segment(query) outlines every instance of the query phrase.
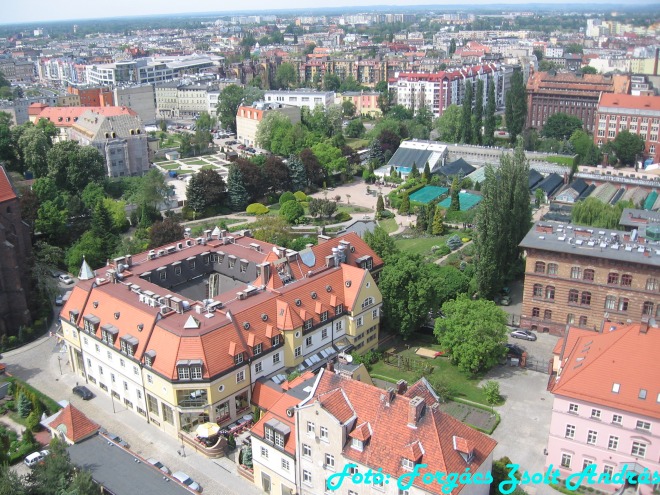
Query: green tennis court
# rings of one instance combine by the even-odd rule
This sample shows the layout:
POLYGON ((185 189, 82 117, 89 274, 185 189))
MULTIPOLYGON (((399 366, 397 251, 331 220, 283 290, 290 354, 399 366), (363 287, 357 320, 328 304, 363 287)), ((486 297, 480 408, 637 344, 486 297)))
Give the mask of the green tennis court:
MULTIPOLYGON (((466 211, 472 208, 476 205, 482 200, 481 196, 468 193, 459 193, 460 211, 466 211)), ((437 205, 441 207, 449 208, 451 203, 451 197, 447 197, 437 205)))
POLYGON ((424 204, 428 204, 429 203, 438 197, 448 192, 448 188, 436 186, 425 186, 425 187, 411 194, 409 198, 411 202, 413 201, 424 204))

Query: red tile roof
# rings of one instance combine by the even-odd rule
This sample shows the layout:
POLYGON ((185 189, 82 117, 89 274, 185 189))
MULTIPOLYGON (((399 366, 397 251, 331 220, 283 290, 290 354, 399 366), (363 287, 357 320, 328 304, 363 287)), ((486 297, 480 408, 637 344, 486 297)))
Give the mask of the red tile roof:
MULTIPOLYGON (((406 472, 402 466, 402 458, 429 465, 420 473, 453 472, 462 473, 468 466, 473 473, 486 461, 496 445, 495 440, 467 426, 440 410, 433 404, 426 403, 426 410, 414 428, 407 425, 411 399, 399 394, 391 401, 382 400, 383 390, 373 386, 321 369, 317 387, 314 393, 316 398, 321 398, 334 391, 333 397, 338 398, 337 390, 342 392, 357 415, 356 428, 362 429, 364 423, 369 422, 373 431, 362 452, 352 448, 350 442, 344 447, 343 454, 348 458, 373 469, 381 469, 395 479, 406 472), (473 447, 474 456, 467 461, 454 447, 454 436, 460 436, 473 447)), ((442 487, 438 484, 424 485, 419 476, 415 485, 425 491, 441 494, 442 487)), ((451 493, 456 495, 464 486, 460 484, 451 493)), ((345 408, 342 408, 342 418, 346 417, 345 408)))
POLYGON ((110 117, 120 115, 127 115, 138 116, 135 111, 127 107, 110 106, 102 107, 95 107, 74 106, 70 107, 45 107, 36 117, 37 120, 42 119, 46 119, 52 122, 59 127, 69 127, 73 126, 84 112, 89 111, 106 117, 110 117))
POLYGON ((603 93, 600 98, 599 107, 608 107, 624 109, 632 109, 650 111, 660 111, 660 96, 638 96, 623 94, 619 94, 603 93))
POLYGON ((350 419, 354 417, 355 413, 347 398, 341 389, 336 389, 320 395, 317 398, 323 408, 327 410, 331 414, 338 419, 341 424, 347 423, 350 419))
POLYGON ((280 399, 284 392, 280 389, 279 390, 270 385, 275 383, 269 380, 265 381, 259 380, 255 382, 252 392, 251 401, 253 404, 264 410, 269 411, 278 400, 280 399))
POLYGON ((3 202, 11 200, 18 198, 13 187, 4 167, 0 166, 0 202, 3 202))
POLYGON ((89 437, 96 433, 100 426, 88 418, 79 410, 70 404, 64 408, 56 418, 52 420, 48 426, 52 429, 61 432, 73 443, 80 441, 89 437))
POLYGON ((287 410, 294 407, 300 403, 300 399, 288 394, 283 394, 271 408, 251 429, 250 433, 264 440, 264 425, 272 419, 276 419, 281 422, 287 425, 291 430, 285 441, 285 451, 295 456, 296 446, 295 416, 291 417, 287 414, 287 410))
POLYGON ((660 328, 650 327, 644 332, 645 324, 618 325, 607 323, 602 334, 592 332, 578 337, 571 348, 567 345, 561 358, 561 367, 552 387, 552 394, 572 398, 649 417, 660 418, 660 403, 657 399, 660 395, 660 361, 657 357, 657 351, 660 347, 660 328), (646 391, 645 398, 639 398, 642 390, 646 391), (613 391, 614 384, 618 384, 618 392, 613 391))

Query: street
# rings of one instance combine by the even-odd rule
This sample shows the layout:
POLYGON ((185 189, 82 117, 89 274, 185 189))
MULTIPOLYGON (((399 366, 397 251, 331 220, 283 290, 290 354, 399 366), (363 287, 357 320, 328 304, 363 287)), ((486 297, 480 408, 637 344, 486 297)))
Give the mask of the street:
MULTIPOLYGON (((141 416, 129 410, 121 403, 112 399, 95 386, 88 387, 97 395, 89 401, 84 401, 72 393, 72 388, 78 383, 84 385, 84 378, 73 374, 67 360, 67 352, 56 342, 56 337, 47 334, 36 341, 16 350, 6 352, 2 357, 7 366, 7 372, 24 380, 57 401, 67 400, 93 420, 109 431, 118 434, 131 445, 131 450, 144 458, 156 457, 173 471, 183 470, 202 486, 205 494, 216 495, 228 495, 232 494, 255 495, 264 493, 255 486, 237 474, 234 462, 226 458, 212 460, 194 452, 189 448, 184 448, 185 458, 177 453, 183 449, 181 443, 145 421, 141 416)), ((27 470, 22 465, 16 469, 20 474, 27 470)))

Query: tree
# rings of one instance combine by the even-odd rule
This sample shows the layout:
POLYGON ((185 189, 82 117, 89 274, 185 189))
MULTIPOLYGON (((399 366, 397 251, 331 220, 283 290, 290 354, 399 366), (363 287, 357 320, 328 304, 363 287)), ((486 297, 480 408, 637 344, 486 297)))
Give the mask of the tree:
POLYGON ((498 382, 494 380, 489 380, 481 387, 486 397, 488 404, 492 407, 500 402, 502 398, 500 394, 500 387, 498 382))
POLYGON ((511 76, 511 86, 506 95, 505 118, 510 137, 511 143, 516 143, 517 137, 522 131, 525 125, 527 110, 526 90, 524 85, 522 72, 518 71, 511 76))
POLYGON ((460 199, 459 195, 460 189, 458 179, 459 178, 455 177, 452 182, 450 196, 451 194, 451 200, 450 204, 449 211, 460 211, 460 199))
POLYGON ((290 131, 293 127, 292 123, 287 116, 280 112, 268 112, 258 125, 255 138, 257 145, 270 151, 273 151, 272 144, 273 139, 277 136, 278 138, 286 132, 290 131))
POLYGON ((473 300, 466 295, 462 295, 451 301, 446 302, 441 306, 445 318, 437 318, 434 331, 439 343, 446 352, 451 361, 458 366, 460 370, 473 374, 487 370, 499 362, 502 356, 502 347, 507 341, 506 313, 491 301, 483 300, 473 300))
POLYGON ((101 241, 101 251, 97 254, 102 260, 106 260, 110 258, 118 241, 117 237, 113 232, 113 223, 109 213, 103 202, 98 202, 96 205, 92 215, 91 229, 90 231, 93 236, 101 241))
POLYGON ((352 118, 355 114, 356 110, 356 107, 351 100, 347 100, 343 101, 341 106, 343 115, 348 118, 352 118))
POLYGON ((569 140, 573 146, 578 157, 579 163, 590 165, 595 165, 600 163, 601 157, 601 152, 595 144, 592 137, 586 132, 582 130, 576 130, 571 136, 569 140))
POLYGON ((537 188, 535 192, 535 208, 539 208, 544 201, 545 197, 544 191, 540 188, 537 188))
POLYGON ((451 58, 455 52, 457 47, 456 42, 456 41, 453 37, 450 41, 448 56, 451 58))
POLYGON ((537 48, 533 50, 533 55, 536 57, 538 62, 540 62, 544 57, 542 49, 538 48, 537 48))
POLYGON ((191 176, 186 189, 186 193, 188 204, 194 211, 199 213, 210 206, 218 206, 224 203, 226 190, 226 186, 222 177, 217 171, 209 169, 203 169, 191 176))
POLYGON ((333 201, 325 199, 321 201, 321 213, 324 217, 329 218, 334 214, 337 208, 337 203, 333 201))
POLYGON ((384 210, 384 202, 382 194, 378 194, 377 202, 376 206, 376 210, 377 214, 381 214, 384 210))
POLYGON ((436 127, 439 133, 439 140, 452 143, 457 143, 461 137, 461 118, 462 112, 461 107, 453 104, 448 107, 436 121, 436 127))
POLYGON ((496 103, 494 82, 491 77, 488 82, 488 97, 486 107, 486 112, 484 124, 484 129, 483 144, 486 146, 493 146, 494 142, 494 135, 496 124, 495 115, 496 107, 496 103))
POLYGON ((224 128, 229 129, 233 132, 236 132, 236 117, 238 109, 245 96, 245 90, 238 85, 230 84, 223 89, 219 96, 217 108, 217 114, 224 128))
POLYGON ((227 178, 227 194, 230 206, 236 211, 243 211, 250 201, 250 196, 245 185, 242 174, 239 168, 236 164, 229 165, 229 170, 227 178))
POLYGON ((366 130, 364 125, 361 119, 355 119, 350 121, 347 125, 345 129, 346 136, 350 138, 359 138, 364 136, 366 130))
POLYGON ((325 172, 314 152, 308 148, 304 148, 299 155, 301 161, 305 168, 305 173, 308 183, 307 185, 312 184, 319 185, 323 180, 326 177, 325 172))
POLYGON ((243 448, 242 464, 251 469, 253 468, 253 462, 252 451, 251 442, 248 442, 244 449, 243 448))
POLYGON ((595 68, 595 67, 587 65, 588 66, 583 66, 580 68, 580 72, 583 74, 598 74, 598 69, 595 68))
POLYGON ((432 178, 429 162, 427 161, 424 167, 422 178, 429 184, 432 178))
POLYGON ((334 146, 326 141, 326 142, 317 143, 311 148, 318 161, 325 171, 325 175, 328 176, 348 171, 348 164, 340 149, 334 146))
POLYGON ((283 217, 289 224, 295 224, 298 220, 304 216, 304 208, 297 201, 293 200, 285 203, 280 207, 279 215, 283 217))
POLYGON ((184 238, 184 227, 171 217, 167 217, 162 221, 154 223, 152 227, 149 230, 149 247, 154 248, 166 245, 184 238))
MULTIPOLYGON (((393 332, 400 334, 406 340, 427 320, 429 311, 437 307, 436 300, 436 287, 440 280, 436 279, 438 266, 433 264, 429 265, 419 256, 406 253, 386 255, 388 260, 379 277, 379 285, 383 298, 383 321, 386 328, 393 332)), ((380 238, 384 234, 379 234, 380 238)))
POLYGON ((565 140, 570 138, 576 130, 582 130, 583 124, 579 118, 560 112, 558 112, 548 117, 542 131, 542 136, 559 140, 565 140))
POLYGON ((63 189, 77 195, 81 193, 89 183, 103 181, 106 174, 105 162, 103 156, 93 146, 81 146, 75 141, 64 141, 56 143, 47 153, 48 176, 52 178, 59 189, 63 189))
POLYGON ((289 175, 291 180, 291 188, 294 190, 303 190, 308 186, 308 181, 306 173, 305 166, 298 156, 292 155, 288 159, 287 167, 289 171, 289 175))
POLYGON ((18 146, 26 169, 32 171, 37 178, 45 176, 48 172, 47 152, 51 147, 51 140, 41 129, 31 124, 26 129, 21 135, 18 141, 18 146))
POLYGON ((399 214, 408 214, 410 211, 410 202, 409 195, 407 191, 403 191, 401 203, 399 209, 399 214))
POLYGON ((297 80, 296 71, 293 65, 289 62, 285 62, 280 64, 276 71, 275 78, 275 83, 277 88, 282 89, 287 89, 293 85, 297 80))
POLYGON ((27 418, 32 411, 33 407, 32 403, 30 399, 25 392, 21 392, 18 397, 17 407, 17 411, 19 415, 23 418, 27 418))
POLYGON ((631 201, 619 201, 614 206, 604 202, 594 197, 589 197, 582 201, 577 202, 571 212, 571 222, 580 225, 612 229, 617 228, 624 208, 635 208, 631 201))
POLYGON ((288 246, 293 238, 290 225, 287 222, 282 216, 269 216, 259 220, 250 224, 250 229, 251 229, 255 239, 267 242, 280 246, 288 246))
POLYGON ((8 464, 8 457, 6 453, 9 451, 9 443, 7 443, 6 448, 3 448, 0 456, 4 457, 0 465, 0 495, 28 495, 28 490, 24 476, 19 476, 8 464))
POLYGON ((484 108, 483 106, 484 86, 483 79, 478 79, 475 98, 475 108, 473 118, 473 129, 472 133, 475 144, 482 145, 482 128, 484 108))
POLYGON ((293 193, 289 191, 285 191, 280 197, 278 201, 280 205, 284 205, 286 202, 291 201, 297 200, 294 194, 295 193, 293 193))
POLYGON ((341 84, 341 79, 336 75, 328 72, 324 75, 323 82, 323 86, 324 90, 329 91, 338 91, 341 84))
MULTIPOLYGON (((513 481, 510 479, 511 473, 511 469, 509 466, 513 463, 509 458, 505 456, 493 462, 491 472, 493 480, 490 486, 490 490, 489 495, 501 495, 502 492, 499 488, 502 482, 510 483, 513 481)), ((521 476, 519 472, 515 472, 514 477, 518 480, 520 480, 521 476)), ((505 488, 508 489, 511 485, 506 483, 505 488)), ((517 490, 514 494, 518 494, 517 490)))
POLYGON ((290 173, 290 171, 286 164, 278 157, 270 154, 266 159, 262 167, 262 173, 264 182, 267 190, 275 193, 286 190, 292 187, 290 173))
POLYGON ((444 234, 443 213, 442 208, 436 205, 435 212, 433 222, 431 228, 431 234, 438 236, 444 234))
POLYGON ((620 131, 612 142, 612 146, 618 162, 621 166, 632 166, 638 158, 641 158, 641 154, 645 148, 645 142, 641 137, 626 130, 627 131, 620 131))
POLYGON ((467 144, 472 144, 472 81, 465 81, 465 95, 463 98, 463 105, 461 105, 461 141, 467 144))
POLYGON ((529 230, 531 219, 531 211, 529 197, 529 165, 520 142, 513 154, 503 154, 500 159, 500 167, 496 170, 490 165, 486 165, 485 176, 481 189, 483 199, 478 208, 476 216, 476 234, 475 238, 476 256, 476 277, 480 297, 491 298, 502 286, 520 257, 518 245, 529 230))

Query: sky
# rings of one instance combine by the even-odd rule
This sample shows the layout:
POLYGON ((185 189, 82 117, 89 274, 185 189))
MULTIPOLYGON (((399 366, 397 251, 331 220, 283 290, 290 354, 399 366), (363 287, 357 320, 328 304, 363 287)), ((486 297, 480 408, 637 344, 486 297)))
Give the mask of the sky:
MULTIPOLYGON (((290 0, 281 0, 277 3, 270 0, 243 0, 239 2, 232 2, 228 0, 194 0, 186 2, 181 0, 113 0, 106 2, 95 0, 66 0, 58 2, 53 0, 4 0, 0 18, 1 24, 82 19, 90 19, 160 14, 173 14, 182 13, 235 11, 236 9, 262 11, 269 9, 306 9, 313 8, 354 6, 395 5, 399 6, 412 5, 461 5, 463 0, 290 0)), ((471 0, 470 5, 486 5, 495 3, 529 5, 528 0, 471 0)), ((590 0, 555 0, 550 3, 594 3, 590 0)), ((540 3, 550 0, 536 0, 540 3)))

